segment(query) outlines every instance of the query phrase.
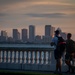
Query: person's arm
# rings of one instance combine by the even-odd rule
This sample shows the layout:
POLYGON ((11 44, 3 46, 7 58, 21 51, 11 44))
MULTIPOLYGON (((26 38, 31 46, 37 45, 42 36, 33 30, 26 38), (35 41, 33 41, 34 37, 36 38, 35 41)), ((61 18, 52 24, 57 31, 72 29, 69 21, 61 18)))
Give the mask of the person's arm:
POLYGON ((54 45, 56 44, 53 42, 50 43, 52 47, 54 45))
POLYGON ((54 37, 51 42, 51 44, 50 42, 51 46, 55 46, 54 45, 56 46, 57 39, 58 38, 54 37))

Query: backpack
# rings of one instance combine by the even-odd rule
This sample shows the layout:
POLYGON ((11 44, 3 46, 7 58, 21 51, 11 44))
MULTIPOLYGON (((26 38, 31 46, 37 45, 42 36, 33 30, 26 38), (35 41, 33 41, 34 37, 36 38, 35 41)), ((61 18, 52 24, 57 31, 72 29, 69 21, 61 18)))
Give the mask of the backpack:
POLYGON ((57 35, 58 41, 57 46, 57 50, 61 51, 59 52, 64 52, 66 48, 66 44, 65 40, 61 37, 58 37, 57 35))

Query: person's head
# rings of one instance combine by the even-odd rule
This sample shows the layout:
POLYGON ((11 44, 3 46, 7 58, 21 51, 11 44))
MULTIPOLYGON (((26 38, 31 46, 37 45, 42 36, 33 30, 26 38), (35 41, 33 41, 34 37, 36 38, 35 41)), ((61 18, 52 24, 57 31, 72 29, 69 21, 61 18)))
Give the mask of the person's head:
POLYGON ((55 33, 55 35, 59 35, 60 34, 59 30, 56 30, 55 33))
POLYGON ((73 34, 69 33, 67 35, 67 39, 71 39, 72 35, 73 34))

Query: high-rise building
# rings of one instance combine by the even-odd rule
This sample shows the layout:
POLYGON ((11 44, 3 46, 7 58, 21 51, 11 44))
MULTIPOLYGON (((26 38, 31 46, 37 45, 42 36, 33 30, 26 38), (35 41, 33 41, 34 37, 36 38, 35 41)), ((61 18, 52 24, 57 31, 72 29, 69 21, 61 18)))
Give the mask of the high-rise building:
POLYGON ((45 25, 45 36, 51 36, 51 25, 45 25))
POLYGON ((20 32, 19 34, 18 29, 13 29, 13 37, 14 41, 20 40, 20 32))
POLYGON ((1 36, 6 36, 7 38, 7 32, 2 30, 1 32, 1 36))
POLYGON ((51 29, 51 35, 53 38, 54 35, 55 27, 52 26, 51 29))
POLYGON ((27 29, 22 29, 22 40, 23 42, 27 42, 28 37, 27 33, 27 29))
POLYGON ((34 42, 35 34, 35 29, 34 25, 29 25, 29 42, 34 42))
POLYGON ((0 41, 1 42, 6 42, 8 37, 7 34, 7 32, 2 30, 1 32, 0 41))

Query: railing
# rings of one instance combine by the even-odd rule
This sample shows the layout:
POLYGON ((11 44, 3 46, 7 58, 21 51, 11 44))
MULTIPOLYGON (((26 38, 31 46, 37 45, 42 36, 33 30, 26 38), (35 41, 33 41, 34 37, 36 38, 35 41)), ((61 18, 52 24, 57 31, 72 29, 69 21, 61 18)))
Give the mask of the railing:
MULTIPOLYGON (((40 45, 36 44, 38 45, 34 44, 35 45, 31 44, 26 44, 28 45, 24 44, 0 44, 0 69, 7 69, 22 70, 30 70, 45 71, 54 71, 55 69, 55 62, 56 64, 53 53, 54 51, 54 47, 49 46, 51 45, 46 45, 38 44, 40 45)), ((67 70, 67 67, 64 62, 64 57, 63 55, 62 69, 63 71, 67 70)))

